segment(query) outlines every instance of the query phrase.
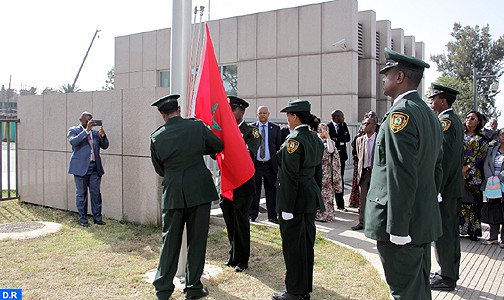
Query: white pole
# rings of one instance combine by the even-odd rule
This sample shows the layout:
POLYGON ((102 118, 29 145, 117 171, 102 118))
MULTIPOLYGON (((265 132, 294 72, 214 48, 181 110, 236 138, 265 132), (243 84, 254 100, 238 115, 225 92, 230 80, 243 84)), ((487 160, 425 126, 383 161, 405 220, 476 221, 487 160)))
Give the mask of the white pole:
MULTIPOLYGON (((182 112, 182 116, 186 116, 187 100, 189 85, 191 62, 190 63, 191 23, 192 1, 182 0, 173 0, 171 39, 170 79, 171 86, 170 88, 171 94, 180 94, 179 102, 182 112)), ((179 261, 176 276, 180 277, 185 275, 185 270, 187 255, 187 234, 184 228, 183 240, 180 251, 179 261)))
POLYGON ((171 36, 171 49, 170 72, 171 94, 180 94, 179 103, 182 110, 182 115, 186 116, 187 98, 191 72, 190 71, 191 66, 190 62, 191 40, 191 23, 192 1, 182 0, 173 0, 173 8, 171 36))

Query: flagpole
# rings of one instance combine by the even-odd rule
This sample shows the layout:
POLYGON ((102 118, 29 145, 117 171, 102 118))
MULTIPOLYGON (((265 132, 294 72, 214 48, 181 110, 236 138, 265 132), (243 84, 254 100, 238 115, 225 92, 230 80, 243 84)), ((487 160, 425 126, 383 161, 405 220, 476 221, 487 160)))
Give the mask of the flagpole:
MULTIPOLYGON (((171 41, 170 77, 171 86, 170 89, 171 94, 180 94, 179 102, 182 116, 186 115, 187 100, 189 89, 191 63, 190 59, 191 15, 191 9, 192 1, 182 0, 173 0, 172 18, 171 41)), ((184 228, 177 271, 176 276, 183 277, 185 274, 187 255, 187 229, 184 228)))

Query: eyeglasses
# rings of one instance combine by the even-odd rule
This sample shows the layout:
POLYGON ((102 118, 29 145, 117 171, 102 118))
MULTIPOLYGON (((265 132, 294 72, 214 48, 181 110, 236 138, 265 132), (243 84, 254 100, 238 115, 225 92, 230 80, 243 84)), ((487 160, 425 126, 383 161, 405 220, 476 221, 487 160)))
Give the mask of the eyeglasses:
POLYGON ((467 116, 466 119, 467 120, 476 120, 476 118, 471 116, 467 116))
POLYGON ((499 136, 504 137, 504 131, 503 133, 499 133, 499 136))
POLYGON ((369 125, 373 125, 374 123, 367 122, 363 122, 362 125, 365 126, 369 125))

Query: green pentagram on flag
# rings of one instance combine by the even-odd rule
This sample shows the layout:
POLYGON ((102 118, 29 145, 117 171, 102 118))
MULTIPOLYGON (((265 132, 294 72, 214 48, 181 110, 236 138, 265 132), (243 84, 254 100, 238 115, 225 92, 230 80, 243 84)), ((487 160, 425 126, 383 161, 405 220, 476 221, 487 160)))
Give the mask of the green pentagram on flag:
POLYGON ((222 130, 218 123, 215 121, 214 116, 218 106, 218 103, 217 103, 213 105, 211 109, 212 113, 212 124, 211 128, 217 130, 221 131, 222 130))

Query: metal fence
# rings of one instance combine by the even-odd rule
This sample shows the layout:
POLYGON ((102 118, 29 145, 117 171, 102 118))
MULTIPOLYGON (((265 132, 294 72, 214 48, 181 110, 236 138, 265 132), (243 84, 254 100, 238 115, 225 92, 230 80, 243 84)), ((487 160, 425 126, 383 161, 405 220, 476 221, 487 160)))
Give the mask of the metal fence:
POLYGON ((17 134, 17 124, 19 123, 19 119, 7 118, 0 118, 0 139, 2 143, 2 150, 0 154, 1 171, 0 176, 0 189, 2 193, 0 200, 7 200, 19 198, 18 179, 18 149, 16 143, 18 139, 17 134))

